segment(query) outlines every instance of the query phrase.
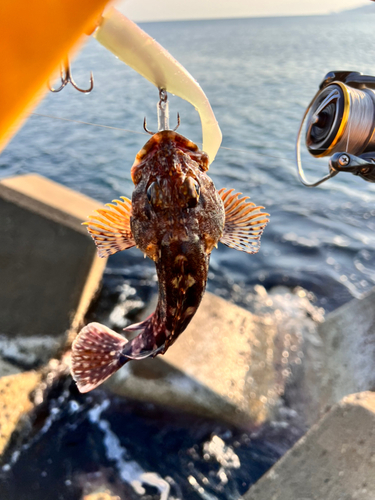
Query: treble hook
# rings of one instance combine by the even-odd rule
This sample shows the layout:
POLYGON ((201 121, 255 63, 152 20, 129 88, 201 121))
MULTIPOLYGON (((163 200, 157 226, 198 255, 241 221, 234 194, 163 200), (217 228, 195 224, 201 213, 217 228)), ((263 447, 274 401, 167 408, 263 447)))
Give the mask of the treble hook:
POLYGON ((90 74, 90 87, 87 89, 80 89, 75 82, 72 76, 69 58, 67 57, 65 61, 64 69, 61 64, 60 71, 61 85, 59 88, 55 89, 48 85, 51 92, 60 92, 69 82, 77 90, 83 93, 90 93, 94 86, 94 80, 92 72, 90 74))
POLYGON ((146 117, 144 118, 143 127, 144 129, 148 134, 153 135, 156 133, 154 132, 153 132, 149 130, 148 131, 146 117))
MULTIPOLYGON (((147 128, 147 123, 146 118, 145 116, 143 124, 143 128, 148 134, 153 135, 156 133, 151 131, 147 128)), ((181 123, 181 121, 179 113, 177 113, 177 124, 173 131, 176 131, 179 127, 181 123)))
POLYGON ((181 123, 181 121, 179 113, 177 113, 177 123, 176 127, 172 130, 175 131, 179 128, 179 127, 181 123))
MULTIPOLYGON (((157 105, 158 117, 158 131, 169 130, 169 117, 168 96, 166 90, 160 87, 159 92, 159 101, 157 105)), ((147 129, 146 117, 144 118, 143 127, 145 131, 151 135, 155 133, 147 129)), ((181 122, 179 113, 177 113, 177 126, 172 131, 176 131, 180 125, 181 122)))

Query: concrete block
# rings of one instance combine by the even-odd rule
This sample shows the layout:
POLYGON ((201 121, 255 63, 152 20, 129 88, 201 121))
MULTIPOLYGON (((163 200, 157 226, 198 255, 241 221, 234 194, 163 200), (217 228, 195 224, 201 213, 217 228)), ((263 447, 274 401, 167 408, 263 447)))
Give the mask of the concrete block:
POLYGON ((326 361, 321 384, 322 388, 321 397, 322 405, 330 405, 338 401, 347 394, 369 390, 375 390, 375 288, 362 299, 356 299, 333 312, 319 328, 319 333, 323 343, 326 361))
POLYGON ((276 324, 271 320, 253 314, 212 294, 207 294, 203 303, 188 330, 165 355, 165 360, 172 366, 203 385, 235 407, 238 412, 244 413, 255 423, 261 423, 269 417, 269 411, 276 402, 277 396, 275 389, 277 381, 274 359, 275 338, 277 334, 276 324))
MULTIPOLYGON (((280 295, 280 303, 288 304, 288 311, 284 313, 279 309, 278 294, 271 299, 263 288, 263 294, 258 297, 260 303, 268 302, 274 309, 274 314, 257 315, 212 294, 206 293, 198 310, 190 325, 164 356, 129 363, 106 382, 106 387, 117 394, 166 405, 238 424, 260 424, 271 419, 290 373, 288 366, 298 360, 299 344, 304 321, 312 322, 311 318, 306 319, 306 312, 302 312, 301 299, 296 295, 288 294, 289 300, 285 301, 285 295, 280 295)), ((155 307, 155 303, 144 314, 148 315, 155 307)))
POLYGON ((6 361, 0 358, 0 378, 5 376, 12 375, 22 372, 22 370, 14 364, 6 362, 6 361))
POLYGON ((295 374, 298 380, 298 391, 304 402, 304 410, 310 423, 314 422, 333 405, 349 394, 375 389, 375 289, 361 299, 355 299, 327 315, 326 320, 317 326, 314 338, 306 338, 304 348, 304 361, 300 368, 299 372, 295 374))
POLYGON ((101 204, 39 175, 32 174, 4 179, 0 182, 0 344, 7 352, 7 358, 14 359, 23 354, 22 363, 27 363, 31 345, 36 342, 40 354, 44 354, 45 362, 61 343, 55 340, 63 338, 67 331, 78 326, 100 282, 107 259, 97 258, 95 247, 85 228, 80 223, 101 204), (28 345, 23 348, 25 341, 28 345))
POLYGON ((244 500, 355 500, 375 500, 375 393, 365 392, 346 397, 319 421, 291 450, 244 495, 244 500))
POLYGON ((37 386, 41 380, 41 374, 33 371, 7 376, 0 378, 0 462, 2 453, 4 452, 14 431, 24 424, 24 419, 29 411, 34 407, 30 399, 30 394, 37 386))

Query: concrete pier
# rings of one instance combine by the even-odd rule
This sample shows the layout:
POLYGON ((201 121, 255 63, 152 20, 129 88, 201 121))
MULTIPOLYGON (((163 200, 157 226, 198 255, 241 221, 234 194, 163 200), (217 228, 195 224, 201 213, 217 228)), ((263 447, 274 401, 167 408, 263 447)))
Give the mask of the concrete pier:
MULTIPOLYGON (((251 302, 252 313, 207 292, 191 324, 164 356, 129 363, 103 385, 104 389, 119 395, 210 417, 249 429, 259 429, 265 424, 286 424, 279 419, 281 409, 296 417, 309 432, 267 473, 244 495, 244 500, 328 500, 375 500, 375 393, 362 391, 375 390, 375 327, 374 290, 361 300, 354 300, 324 318, 322 312, 311 304, 305 291, 279 288, 268 291, 257 285, 251 302)), ((59 357, 66 344, 68 331, 73 336, 82 323, 89 305, 99 286, 106 260, 97 258, 95 245, 81 223, 101 204, 35 174, 1 180, 0 186, 0 455, 12 445, 21 428, 27 436, 28 416, 40 401, 31 394, 42 394, 47 387, 48 367, 38 372, 27 369, 47 364, 52 357, 59 357)), ((117 498, 103 484, 94 498, 117 498)), ((62 362, 52 360, 67 377, 66 355, 62 362)), ((155 306, 154 302, 143 315, 151 314, 155 306)))
POLYGON ((244 495, 243 500, 351 500, 374 500, 375 493, 375 393, 365 392, 346 397, 336 405, 272 468, 244 495))
MULTIPOLYGON (((258 286, 254 295, 254 308, 259 314, 252 313, 210 293, 206 293, 198 310, 189 326, 164 356, 129 363, 106 382, 105 387, 119 395, 157 403, 245 426, 258 426, 274 418, 280 403, 280 397, 285 394, 293 367, 301 364, 303 333, 315 331, 317 327, 316 309, 310 303, 305 295, 293 294, 287 289, 277 289, 269 295, 263 287, 258 286)), ((154 311, 156 304, 155 299, 144 313, 145 318, 154 311)))
POLYGON ((5 376, 0 378, 0 464, 1 462, 1 456, 8 445, 15 431, 20 431, 20 427, 27 425, 27 413, 32 410, 34 406, 30 399, 30 394, 37 386, 41 380, 41 374, 31 371, 15 375, 5 376))
POLYGON ((93 200, 36 174, 30 174, 1 180, 0 186, 0 349, 7 359, 18 358, 23 365, 45 362, 57 351, 70 329, 78 327, 99 285, 107 259, 97 258, 95 246, 82 223, 101 204, 93 200))

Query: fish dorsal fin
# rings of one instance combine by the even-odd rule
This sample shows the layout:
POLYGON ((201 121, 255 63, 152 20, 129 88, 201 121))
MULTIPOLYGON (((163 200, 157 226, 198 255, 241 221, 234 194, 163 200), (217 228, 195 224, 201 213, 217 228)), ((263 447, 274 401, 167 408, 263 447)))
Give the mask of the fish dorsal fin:
POLYGON ((88 217, 89 221, 82 224, 87 226, 88 231, 94 240, 97 247, 99 257, 106 257, 115 253, 132 247, 136 245, 132 235, 130 224, 131 209, 132 209, 131 201, 125 197, 120 198, 124 201, 115 200, 110 204, 106 204, 106 208, 97 210, 95 214, 88 217))
POLYGON ((270 214, 260 212, 263 207, 250 202, 248 197, 238 198, 243 193, 233 193, 234 189, 221 188, 218 192, 223 202, 225 211, 225 222, 224 231, 222 236, 220 242, 232 248, 249 253, 257 253, 260 247, 260 238, 269 219, 266 217, 270 214))

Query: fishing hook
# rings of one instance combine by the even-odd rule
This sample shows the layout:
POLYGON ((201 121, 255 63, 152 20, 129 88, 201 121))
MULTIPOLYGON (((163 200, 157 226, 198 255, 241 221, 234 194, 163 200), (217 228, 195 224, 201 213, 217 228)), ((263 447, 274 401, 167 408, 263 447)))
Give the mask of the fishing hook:
POLYGON ((69 58, 66 58, 64 68, 61 64, 60 71, 61 85, 59 88, 55 89, 48 85, 51 92, 60 92, 69 82, 77 91, 84 93, 90 93, 94 86, 94 80, 92 71, 90 74, 90 87, 87 89, 82 89, 78 87, 74 80, 72 76, 69 58))
MULTIPOLYGON (((156 133, 151 131, 147 128, 147 123, 146 118, 145 116, 143 123, 143 128, 148 134, 153 135, 156 133)), ((176 131, 179 127, 181 123, 181 121, 179 113, 177 113, 177 124, 173 131, 176 131)))
POLYGON ((148 134, 153 135, 156 133, 154 132, 153 132, 147 129, 147 125, 146 118, 145 116, 143 124, 143 128, 148 134))
POLYGON ((181 123, 180 116, 178 112, 177 114, 177 124, 175 128, 174 127, 173 131, 176 131, 179 127, 181 123))
MULTIPOLYGON (((157 103, 158 121, 158 132, 165 130, 169 130, 169 115, 168 96, 166 90, 160 87, 159 92, 159 102, 157 103)), ((154 135, 155 133, 147 129, 147 125, 146 118, 144 118, 143 127, 145 131, 151 135, 154 135)), ((173 131, 176 131, 180 125, 181 121, 179 113, 177 113, 177 124, 173 131)))

